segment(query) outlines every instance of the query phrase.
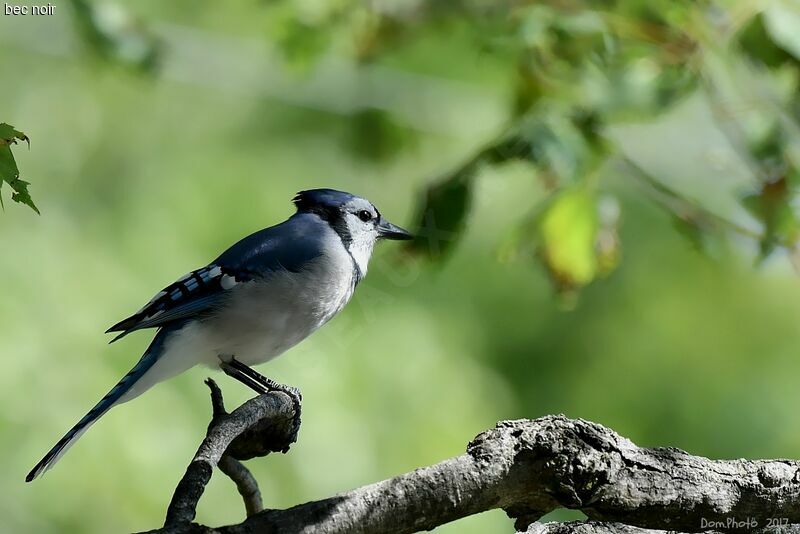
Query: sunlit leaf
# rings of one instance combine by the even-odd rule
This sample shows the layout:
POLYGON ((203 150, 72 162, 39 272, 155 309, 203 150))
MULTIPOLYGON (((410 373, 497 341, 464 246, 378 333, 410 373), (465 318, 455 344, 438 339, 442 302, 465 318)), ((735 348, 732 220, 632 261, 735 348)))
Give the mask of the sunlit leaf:
POLYGON ((545 209, 539 220, 539 255, 559 290, 572 290, 590 283, 598 273, 598 261, 596 247, 599 225, 596 194, 587 187, 580 185, 560 192, 545 209))

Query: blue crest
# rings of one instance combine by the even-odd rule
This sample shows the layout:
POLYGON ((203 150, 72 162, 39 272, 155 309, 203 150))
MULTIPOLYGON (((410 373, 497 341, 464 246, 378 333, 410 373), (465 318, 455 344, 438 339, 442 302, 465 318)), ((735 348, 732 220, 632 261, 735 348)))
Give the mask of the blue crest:
POLYGON ((298 192, 296 196, 292 200, 298 209, 304 211, 309 210, 331 208, 339 208, 355 198, 353 194, 332 189, 313 189, 298 192))

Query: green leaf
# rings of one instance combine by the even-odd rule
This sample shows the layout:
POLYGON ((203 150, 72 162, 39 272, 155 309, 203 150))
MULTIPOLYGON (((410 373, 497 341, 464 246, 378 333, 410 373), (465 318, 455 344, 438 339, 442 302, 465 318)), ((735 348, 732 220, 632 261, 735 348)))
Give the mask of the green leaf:
POLYGON ((598 275, 598 259, 596 245, 599 227, 597 200, 595 193, 583 184, 565 190, 558 194, 540 216, 539 223, 539 252, 543 262, 555 284, 560 291, 577 289, 591 282, 598 275))
POLYGON ((764 18, 764 14, 760 13, 751 19, 747 25, 738 33, 737 40, 744 54, 749 57, 762 63, 769 68, 776 68, 781 66, 786 63, 797 63, 797 59, 775 40, 769 32, 764 18))
POLYGON ((371 108, 359 111, 353 115, 349 123, 349 135, 344 137, 345 146, 356 156, 368 161, 376 162, 390 159, 406 148, 414 139, 414 133, 410 130, 397 123, 389 113, 378 109, 371 108))
POLYGON ((480 159, 474 159, 443 180, 430 186, 424 194, 418 208, 417 220, 414 233, 416 238, 408 244, 407 249, 435 260, 443 258, 462 234, 471 203, 473 179, 480 159))
POLYGON ((325 25, 312 25, 297 19, 293 18, 285 21, 283 25, 279 27, 279 32, 277 44, 283 55, 285 60, 290 66, 303 70, 312 66, 324 53, 330 45, 332 28, 325 25))
POLYGON ((688 214, 680 212, 670 212, 671 220, 674 227, 681 236, 685 238, 693 250, 702 254, 707 254, 707 245, 709 229, 703 227, 699 221, 688 214))
MULTIPOLYGON (((29 183, 19 179, 19 171, 11 149, 11 145, 16 144, 17 140, 26 141, 30 146, 30 140, 26 135, 12 126, 5 123, 0 123, 0 189, 5 181, 13 191, 12 196, 12 200, 29 206, 38 214, 40 213, 29 194, 28 187, 29 183)), ((1 194, 0 196, 0 207, 4 208, 1 194)))
POLYGON ((7 145, 0 145, 0 183, 5 182, 9 183, 17 179, 19 175, 18 169, 10 147, 7 145))
POLYGON ((9 184, 14 191, 12 198, 13 201, 27 205, 31 208, 38 214, 40 214, 40 212, 32 200, 28 191, 28 187, 29 183, 18 179, 9 184))
POLYGON ((30 147, 30 139, 22 132, 17 130, 12 126, 6 123, 0 123, 0 146, 14 144, 16 144, 17 140, 25 141, 30 147))
POLYGON ((764 224, 764 232, 760 245, 760 251, 761 259, 765 259, 779 246, 793 248, 800 238, 800 222, 792 206, 793 193, 786 178, 782 176, 772 181, 765 182, 758 192, 743 196, 741 203, 764 224))

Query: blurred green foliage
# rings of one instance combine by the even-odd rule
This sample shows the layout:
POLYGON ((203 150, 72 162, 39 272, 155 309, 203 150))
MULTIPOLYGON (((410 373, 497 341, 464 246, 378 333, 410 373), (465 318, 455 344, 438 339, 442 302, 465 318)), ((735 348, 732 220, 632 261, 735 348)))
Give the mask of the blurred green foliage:
POLYGON ((141 22, 131 15, 130 11, 114 3, 108 2, 91 2, 87 0, 69 0, 75 29, 89 53, 108 64, 132 68, 147 73, 155 72, 160 51, 160 43, 141 22))
MULTIPOLYGON (((0 383, 1 531, 17 532, 99 532, 144 530, 160 524, 169 498, 208 422, 210 407, 202 380, 210 371, 198 368, 109 413, 39 482, 23 485, 25 472, 136 360, 150 338, 144 332, 108 348, 100 332, 185 271, 204 264, 237 238, 291 214, 290 197, 304 187, 337 187, 370 197, 392 221, 413 220, 419 236, 407 249, 382 246, 353 301, 337 319, 262 372, 304 390, 304 425, 291 454, 250 462, 269 507, 284 507, 365 484, 461 453, 472 436, 498 420, 560 412, 606 424, 643 445, 671 445, 712 457, 796 457, 800 448, 800 425, 796 419, 800 298, 797 280, 800 11, 791 1, 693 2, 675 0, 378 2, 343 0, 222 3, 71 1, 50 17, 0 17, 0 117, 35 137, 36 151, 9 151, 16 132, 2 134, 0 169, 20 186, 16 163, 34 184, 44 218, 18 211, 0 217, 0 350, 5 357, 0 383)), ((242 506, 230 481, 215 475, 197 519, 214 525, 241 520, 242 506)), ((437 529, 454 533, 511 531, 511 522, 498 510, 437 529)), ((249 393, 220 378, 231 407, 249 393)))
MULTIPOLYGON (((657 117, 704 85, 718 99, 718 85, 727 83, 715 71, 718 62, 730 63, 753 74, 783 69, 790 70, 791 86, 796 89, 798 73, 797 60, 774 37, 760 12, 753 10, 745 20, 734 9, 708 2, 663 2, 617 1, 600 4, 591 2, 504 4, 505 8, 467 3, 473 17, 495 19, 479 37, 491 52, 511 56, 508 67, 516 70, 513 112, 509 128, 515 145, 530 148, 523 157, 544 180, 555 199, 545 215, 539 218, 539 231, 525 223, 519 233, 540 236, 539 254, 558 291, 570 293, 592 281, 600 272, 596 267, 601 255, 618 258, 618 252, 602 248, 595 231, 599 194, 592 200, 579 191, 609 192, 607 185, 596 177, 606 163, 625 156, 624 148, 604 135, 610 123, 636 116, 657 117)), ((757 190, 739 195, 742 203, 763 227, 759 240, 762 260, 779 247, 795 255, 799 227, 795 212, 796 187, 787 177, 794 176, 796 167, 788 146, 796 142, 796 124, 782 124, 779 112, 762 117, 769 127, 768 136, 733 117, 726 118, 724 129, 751 163, 758 178, 757 190)), ((472 185, 456 173, 451 179, 461 184, 460 198, 449 204, 430 194, 420 210, 424 220, 448 213, 452 205, 465 206, 472 185)), ((459 232, 468 214, 459 209, 460 225, 447 230, 459 232)), ((702 198, 693 204, 699 212, 710 210, 702 198)), ((442 184, 434 184, 431 191, 442 190, 442 184)), ((508 146, 505 137, 496 146, 508 146)), ((682 218, 684 224, 692 224, 692 219, 682 218)), ((617 262, 603 262, 609 269, 617 262)), ((504 163, 502 156, 492 163, 504 163)))

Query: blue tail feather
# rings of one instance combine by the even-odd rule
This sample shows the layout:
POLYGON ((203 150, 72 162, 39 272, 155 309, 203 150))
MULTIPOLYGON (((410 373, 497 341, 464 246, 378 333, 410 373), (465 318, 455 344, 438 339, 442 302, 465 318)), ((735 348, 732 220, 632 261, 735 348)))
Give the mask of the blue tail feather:
POLYGON ((123 395, 151 368, 161 354, 165 333, 159 331, 150 346, 140 360, 95 406, 68 431, 36 465, 26 477, 26 482, 30 482, 54 465, 72 443, 95 422, 114 405, 118 402, 123 395))

